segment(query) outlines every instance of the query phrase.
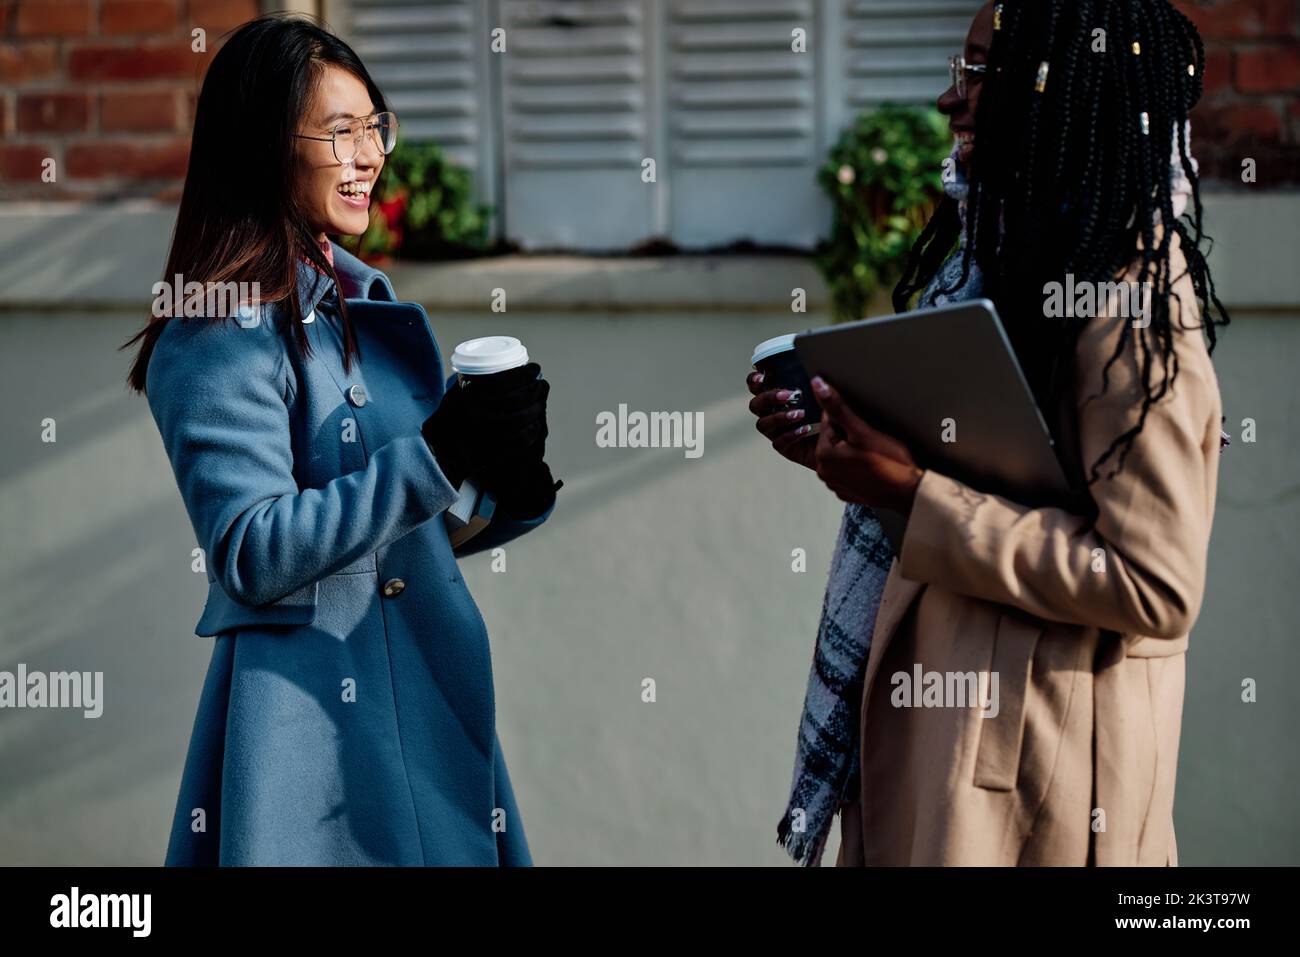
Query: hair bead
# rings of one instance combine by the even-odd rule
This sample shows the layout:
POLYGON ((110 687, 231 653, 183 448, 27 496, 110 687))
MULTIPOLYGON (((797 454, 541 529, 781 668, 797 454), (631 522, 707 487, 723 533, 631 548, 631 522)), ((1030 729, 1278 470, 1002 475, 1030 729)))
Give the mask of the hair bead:
POLYGON ((1047 80, 1049 69, 1049 61, 1042 61, 1038 68, 1035 84, 1035 91, 1039 93, 1044 92, 1047 80))
POLYGON ((1003 4, 1000 3, 995 5, 994 10, 994 14, 993 29, 999 32, 1002 28, 1002 22, 1003 4))
POLYGON ((1140 119, 1141 131, 1143 135, 1149 135, 1150 129, 1150 125, 1149 114, 1144 110, 1140 115, 1140 119))

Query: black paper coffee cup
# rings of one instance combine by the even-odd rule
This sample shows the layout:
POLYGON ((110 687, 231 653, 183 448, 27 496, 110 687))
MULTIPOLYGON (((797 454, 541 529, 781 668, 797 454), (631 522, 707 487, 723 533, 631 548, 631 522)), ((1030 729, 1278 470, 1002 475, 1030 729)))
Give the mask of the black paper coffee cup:
POLYGON ((763 390, 786 389, 797 393, 785 407, 791 409, 800 408, 805 410, 804 423, 815 424, 822 419, 822 410, 812 393, 811 382, 794 348, 795 333, 767 339, 756 347, 751 360, 753 367, 764 375, 763 390))

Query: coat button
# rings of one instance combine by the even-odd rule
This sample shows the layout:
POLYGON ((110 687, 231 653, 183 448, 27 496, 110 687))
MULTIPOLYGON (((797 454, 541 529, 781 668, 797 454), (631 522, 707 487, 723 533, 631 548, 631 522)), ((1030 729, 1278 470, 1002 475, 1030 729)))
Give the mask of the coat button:
POLYGON ((356 407, 361 407, 365 405, 367 400, 366 393, 363 386, 359 384, 354 384, 349 389, 347 394, 350 402, 356 407))
POLYGON ((405 589, 405 582, 399 578, 394 578, 385 583, 383 587, 383 594, 387 597, 391 598, 400 595, 405 589))

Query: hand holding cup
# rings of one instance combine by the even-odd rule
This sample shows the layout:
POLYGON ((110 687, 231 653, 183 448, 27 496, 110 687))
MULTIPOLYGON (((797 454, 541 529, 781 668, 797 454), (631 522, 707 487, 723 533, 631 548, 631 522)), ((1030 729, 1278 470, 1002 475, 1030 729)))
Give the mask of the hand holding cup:
POLYGON ((810 469, 816 469, 815 450, 822 412, 821 407, 814 401, 809 380, 794 350, 794 334, 768 339, 757 347, 751 361, 755 370, 746 378, 746 385, 753 397, 749 404, 750 411, 757 417, 756 429, 767 438, 778 453, 791 461, 810 469))
POLYGON ((447 392, 438 410, 426 421, 423 431, 450 482, 457 487, 468 477, 478 481, 497 496, 499 505, 516 518, 533 517, 549 508, 561 483, 554 483, 543 459, 547 428, 545 407, 551 384, 541 377, 539 364, 529 361, 527 351, 514 337, 494 336, 471 340, 458 346, 451 359, 457 378, 456 385, 447 392))

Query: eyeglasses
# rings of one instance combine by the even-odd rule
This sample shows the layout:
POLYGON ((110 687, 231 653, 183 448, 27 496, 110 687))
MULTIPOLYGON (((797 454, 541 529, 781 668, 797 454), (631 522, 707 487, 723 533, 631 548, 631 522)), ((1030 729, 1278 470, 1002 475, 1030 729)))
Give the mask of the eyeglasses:
POLYGON ((300 138, 331 142, 334 156, 339 163, 345 165, 352 163, 359 152, 364 139, 372 135, 381 153, 385 155, 390 154, 396 145, 398 126, 397 116, 391 112, 379 112, 367 117, 353 118, 343 121, 334 127, 329 136, 310 136, 303 134, 293 134, 300 138))
POLYGON ((967 64, 964 55, 949 56, 949 64, 950 84, 956 87, 957 96, 964 98, 968 91, 968 74, 973 75, 977 83, 987 71, 987 64, 967 64))

